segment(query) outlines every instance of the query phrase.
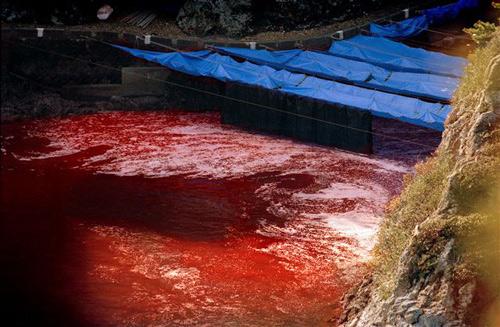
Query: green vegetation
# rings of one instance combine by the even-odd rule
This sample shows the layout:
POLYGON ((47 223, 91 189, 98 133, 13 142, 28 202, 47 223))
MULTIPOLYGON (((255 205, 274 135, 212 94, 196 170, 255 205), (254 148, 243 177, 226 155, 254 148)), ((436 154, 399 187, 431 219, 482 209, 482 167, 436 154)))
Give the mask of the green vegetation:
POLYGON ((497 27, 487 44, 480 44, 475 53, 469 57, 470 61, 453 102, 454 110, 447 123, 446 141, 440 147, 434 156, 417 166, 415 174, 406 178, 404 190, 401 195, 390 203, 378 234, 378 242, 374 249, 373 267, 375 284, 380 295, 386 298, 395 290, 398 282, 398 267, 403 253, 408 250, 413 261, 408 278, 410 282, 432 273, 445 246, 451 239, 455 240, 454 247, 458 254, 457 266, 453 268, 456 281, 462 283, 478 278, 497 294, 500 294, 500 283, 496 270, 500 265, 500 210, 500 131, 497 120, 493 128, 477 128, 471 133, 474 124, 480 114, 491 110, 492 106, 484 100, 484 94, 500 89, 500 84, 498 70, 492 73, 492 61, 500 62, 500 31, 497 27), (475 139, 481 139, 481 144, 468 159, 463 151, 475 147, 475 139), (441 210, 443 202, 448 203, 453 210, 441 210))
POLYGON ((389 204, 385 218, 379 230, 377 244, 374 249, 375 265, 375 278, 382 295, 388 295, 396 286, 396 269, 401 256, 404 250, 408 245, 415 228, 432 214, 438 205, 445 187, 447 173, 451 166, 450 160, 444 156, 436 156, 423 163, 416 166, 416 175, 406 178, 404 190, 401 195, 389 204))
MULTIPOLYGON (((479 21, 471 28, 465 28, 464 31, 469 34, 474 41, 478 44, 479 48, 469 58, 471 63, 466 69, 466 73, 457 92, 454 97, 454 105, 474 108, 474 102, 472 102, 473 95, 477 95, 482 90, 487 88, 487 84, 493 82, 487 78, 488 66, 492 58, 500 53, 500 27, 490 23, 479 21)), ((491 3, 495 9, 500 9, 500 4, 491 3)))
MULTIPOLYGON (((477 95, 483 90, 487 89, 492 80, 488 80, 488 67, 492 58, 500 54, 500 28, 497 27, 497 31, 490 41, 486 46, 478 48, 474 53, 469 56, 470 63, 466 68, 465 74, 461 81, 460 87, 454 95, 453 103, 455 107, 463 107, 472 110, 477 104, 477 95)), ((457 113, 455 112, 452 116, 452 118, 457 118, 457 113)))
POLYGON ((468 33, 474 41, 478 44, 482 46, 484 45, 492 38, 493 34, 496 30, 495 24, 487 22, 479 21, 474 24, 472 28, 464 28, 464 32, 468 33))
MULTIPOLYGON (((464 28, 463 31, 470 35, 475 42, 481 46, 484 46, 488 41, 492 39, 493 36, 497 29, 494 23, 485 22, 481 21, 476 22, 472 28, 464 28)), ((500 9, 500 3, 491 2, 492 8, 500 9)), ((498 18, 499 23, 500 22, 500 18, 498 18)))

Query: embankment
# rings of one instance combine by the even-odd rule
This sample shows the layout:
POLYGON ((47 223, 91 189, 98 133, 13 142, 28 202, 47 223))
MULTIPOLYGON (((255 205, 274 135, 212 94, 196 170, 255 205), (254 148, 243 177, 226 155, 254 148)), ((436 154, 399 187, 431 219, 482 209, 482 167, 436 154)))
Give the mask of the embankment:
POLYGON ((416 167, 416 174, 408 177, 402 194, 390 203, 380 229, 372 263, 372 272, 344 298, 344 313, 339 322, 346 326, 499 326, 500 280, 498 272, 500 265, 500 207, 500 154, 500 34, 498 30, 490 42, 471 56, 469 66, 453 101, 454 110, 448 119, 442 142, 434 155, 416 167))

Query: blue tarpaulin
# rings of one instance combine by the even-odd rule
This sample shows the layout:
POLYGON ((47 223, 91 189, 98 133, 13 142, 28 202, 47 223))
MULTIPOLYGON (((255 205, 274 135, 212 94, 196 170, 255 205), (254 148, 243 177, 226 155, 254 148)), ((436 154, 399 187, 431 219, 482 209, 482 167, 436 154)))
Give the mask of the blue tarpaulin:
POLYGON ((447 76, 461 77, 467 63, 466 59, 459 57, 446 55, 441 53, 410 47, 402 43, 393 41, 382 37, 374 37, 359 35, 347 40, 333 42, 329 50, 332 55, 341 57, 370 63, 394 71, 435 74, 447 76))
POLYGON ((243 63, 239 63, 228 56, 224 56, 207 50, 181 53, 182 52, 173 52, 167 53, 132 49, 120 46, 115 46, 118 48, 128 52, 137 57, 150 61, 158 63, 171 69, 195 76, 211 77, 223 81, 233 81, 272 89, 289 85, 296 85, 304 79, 305 75, 291 73, 286 71, 278 71, 266 66, 257 65, 247 62, 243 63))
POLYGON ((392 38, 407 38, 418 35, 429 27, 429 23, 427 18, 424 14, 423 15, 408 19, 398 22, 384 25, 373 23, 370 24, 370 33, 375 36, 378 36, 392 38))
POLYGON ((479 6, 480 2, 479 0, 461 0, 457 2, 447 5, 437 7, 429 9, 423 11, 423 13, 427 18, 429 24, 439 24, 457 18, 461 11, 466 10, 472 9, 479 6))
POLYGON ((257 64, 267 65, 277 69, 286 69, 291 71, 313 75, 320 77, 337 79, 348 81, 361 82, 369 80, 372 76, 376 76, 381 79, 385 79, 389 76, 389 72, 379 67, 365 63, 342 58, 336 58, 327 54, 319 53, 310 51, 296 50, 275 51, 261 50, 254 50, 242 48, 218 47, 217 50, 229 55, 245 59, 257 64))
POLYGON ((412 98, 351 86, 336 82, 323 80, 313 77, 308 77, 298 86, 288 86, 281 89, 284 91, 290 93, 324 100, 328 102, 341 104, 369 110, 376 116, 384 118, 389 118, 396 119, 413 124, 438 130, 443 130, 444 122, 451 110, 451 106, 437 103, 431 103, 412 98))
POLYGON ((437 75, 416 73, 398 72, 392 72, 389 78, 381 81, 376 79, 370 80, 368 85, 372 88, 393 93, 426 98, 441 101, 450 101, 459 84, 459 79, 450 77, 437 75))
POLYGON ((299 49, 287 50, 274 51, 262 50, 253 50, 245 48, 217 47, 216 48, 217 50, 223 53, 247 59, 257 64, 266 65, 278 68, 283 68, 292 58, 296 57, 304 51, 299 49))
POLYGON ((224 53, 258 63, 290 71, 338 81, 346 81, 359 86, 415 97, 422 97, 440 101, 449 101, 458 85, 458 80, 454 78, 436 75, 409 73, 404 74, 390 71, 372 64, 317 52, 296 50, 292 52, 286 51, 255 50, 239 48, 222 48, 216 48, 224 53))
POLYGON ((382 25, 374 23, 370 24, 370 31, 372 35, 376 36, 392 38, 407 38, 415 36, 426 30, 431 24, 440 24, 458 17, 460 13, 464 10, 472 9, 479 6, 479 0, 460 0, 454 3, 429 9, 423 10, 422 15, 404 20, 403 21, 382 25))
POLYGON ((296 95, 309 97, 334 104, 344 105, 363 110, 368 110, 377 116, 396 119, 421 126, 439 130, 443 130, 443 125, 449 110, 449 106, 437 103, 431 103, 412 98, 368 89, 295 73, 284 70, 276 70, 270 67, 246 62, 240 63, 229 57, 207 51, 197 51, 185 53, 177 52, 166 53, 133 49, 120 46, 116 47, 140 58, 160 64, 174 70, 195 76, 211 77, 226 82, 236 82, 271 89, 276 89, 296 95))

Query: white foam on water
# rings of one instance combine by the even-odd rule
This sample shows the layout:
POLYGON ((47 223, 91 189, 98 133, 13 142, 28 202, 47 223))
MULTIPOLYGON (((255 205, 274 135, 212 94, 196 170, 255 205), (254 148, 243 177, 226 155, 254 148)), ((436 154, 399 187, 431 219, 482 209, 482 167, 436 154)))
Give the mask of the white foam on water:
MULTIPOLYGON (((334 285, 340 280, 324 276, 337 276, 339 268, 352 267, 361 260, 368 258, 385 204, 400 185, 402 174, 411 171, 411 167, 404 163, 296 142, 288 139, 255 134, 222 126, 210 115, 178 113, 129 113, 119 112, 36 123, 30 131, 30 136, 46 138, 51 142, 44 152, 18 155, 20 160, 40 160, 79 153, 100 146, 106 147, 98 153, 86 152, 70 167, 96 173, 124 176, 143 176, 153 178, 183 175, 187 178, 234 179, 245 177, 255 188, 255 196, 266 203, 266 210, 275 218, 272 222, 260 217, 256 233, 271 241, 260 243, 248 243, 250 250, 272 255, 287 272, 293 272, 301 290, 315 290, 320 285, 334 285)), ((156 297, 166 321, 187 324, 192 315, 193 303, 198 306, 199 315, 213 311, 214 317, 223 312, 232 312, 244 316, 248 303, 241 303, 237 298, 214 302, 218 285, 205 285, 201 272, 183 259, 179 244, 167 244, 176 240, 146 232, 134 232, 116 227, 97 226, 91 230, 97 235, 113 241, 110 247, 131 273, 170 287, 173 293, 160 294, 156 297), (169 300, 174 292, 191 299, 180 307, 169 300)), ((111 281, 119 274, 105 265, 96 266, 94 273, 108 275, 111 281)), ((134 296, 138 302, 152 295, 138 285, 134 296)), ((215 260, 225 253, 225 249, 214 255, 205 253, 204 260, 215 260)), ((276 310, 285 312, 295 309, 280 305, 276 310)), ((223 262, 212 262, 214 268, 223 262)), ((199 322, 199 316, 193 322, 199 322)))
POLYGON ((356 199, 360 198, 372 201, 384 202, 387 198, 387 191, 378 185, 359 185, 348 183, 332 183, 328 188, 322 189, 313 193, 298 192, 293 195, 296 198, 304 200, 322 200, 345 199, 356 199))
MULTIPOLYGON (((302 190, 283 188, 279 183, 266 183, 256 190, 256 195, 271 202, 267 211, 286 220, 284 226, 278 226, 262 221, 258 233, 270 237, 278 237, 286 242, 295 244, 282 252, 283 246, 266 249, 284 258, 294 255, 293 248, 300 248, 300 243, 311 241, 324 247, 323 251, 330 252, 330 257, 347 262, 359 262, 360 258, 367 259, 373 246, 375 236, 383 211, 385 204, 391 196, 386 187, 373 180, 352 178, 352 182, 327 182, 336 179, 336 175, 326 173, 322 171, 315 171, 314 176, 319 182, 314 185, 327 183, 328 187, 302 190), (344 207, 345 200, 354 201, 354 205, 344 207), (314 240, 307 240, 308 237, 314 237, 314 240)), ((386 172, 382 176, 392 176, 386 172)))
POLYGON ((101 173, 121 175, 125 176, 140 175, 151 177, 163 177, 186 173, 189 177, 234 178, 266 171, 286 169, 290 172, 305 172, 349 161, 353 166, 364 167, 375 167, 395 173, 407 172, 409 168, 403 164, 393 161, 377 159, 336 150, 299 143, 287 139, 254 134, 222 126, 214 122, 206 123, 196 115, 181 113, 162 114, 156 113, 137 115, 133 113, 105 113, 85 117, 41 122, 33 125, 29 136, 46 138, 51 142, 47 149, 55 149, 45 153, 18 156, 20 160, 38 160, 76 154, 92 147, 107 146, 109 150, 95 158, 90 155, 84 159, 81 167, 101 173), (148 120, 148 124, 144 124, 143 120, 148 120))
POLYGON ((361 258, 366 258, 373 247, 375 242, 375 238, 381 218, 381 216, 374 213, 354 211, 344 213, 332 214, 321 213, 323 214, 307 214, 307 217, 314 219, 321 219, 327 222, 329 227, 337 231, 342 235, 353 238, 358 242, 355 251, 359 254, 361 258))
POLYGON ((26 155, 17 155, 20 160, 40 160, 71 155, 97 147, 104 147, 105 151, 94 154, 90 151, 71 166, 97 173, 123 176, 168 177, 182 174, 189 178, 222 178, 231 179, 269 172, 276 172, 279 182, 265 182, 255 191, 258 197, 269 202, 268 212, 287 221, 281 232, 268 226, 260 228, 259 233, 276 233, 289 240, 303 233, 312 234, 309 229, 325 234, 350 236, 359 242, 342 245, 356 252, 356 248, 369 249, 383 207, 390 197, 389 189, 402 174, 411 171, 411 167, 402 162, 382 159, 293 141, 289 139, 256 134, 220 125, 213 114, 112 112, 82 117, 35 122, 29 129, 29 136, 49 139, 50 143, 43 152, 26 155), (295 189, 280 186, 279 181, 293 174, 306 174, 314 177, 314 186, 295 189), (343 208, 343 201, 355 201, 357 208, 343 208), (326 221, 323 227, 317 227, 317 221, 326 221))
MULTIPOLYGON (((170 240, 162 236, 151 233, 141 232, 132 232, 120 227, 112 226, 93 226, 90 230, 101 237, 112 240, 112 250, 119 253, 118 258, 128 261, 124 262, 124 266, 130 266, 130 272, 139 274, 149 279, 162 280, 169 281, 174 283, 173 287, 180 290, 185 290, 190 293, 189 288, 196 286, 200 278, 200 273, 198 269, 194 267, 184 267, 179 265, 183 255, 174 248, 170 251, 165 251, 164 244, 170 240)), ((93 272, 99 274, 103 272, 103 265, 98 265, 93 272)), ((106 270, 107 278, 111 278, 116 271, 111 269, 106 270)))

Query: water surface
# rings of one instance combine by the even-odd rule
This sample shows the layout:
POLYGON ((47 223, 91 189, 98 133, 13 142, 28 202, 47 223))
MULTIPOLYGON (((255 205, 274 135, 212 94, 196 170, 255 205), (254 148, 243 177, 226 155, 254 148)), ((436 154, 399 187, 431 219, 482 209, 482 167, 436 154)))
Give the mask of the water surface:
MULTIPOLYGON (((307 325, 332 324, 327 321, 339 314, 339 301, 346 289, 359 278, 359 265, 367 260, 385 204, 401 190, 403 176, 426 152, 414 145, 391 140, 377 146, 375 156, 365 156, 297 142, 277 137, 260 135, 220 125, 218 113, 142 112, 118 112, 13 123, 2 126, 2 186, 1 190, 3 279, 10 302, 9 308, 21 322, 35 321, 63 325, 191 326, 196 325, 307 325)), ((399 126, 395 123, 379 122, 377 126, 397 137, 405 134, 415 140, 436 141, 436 133, 399 126)))

